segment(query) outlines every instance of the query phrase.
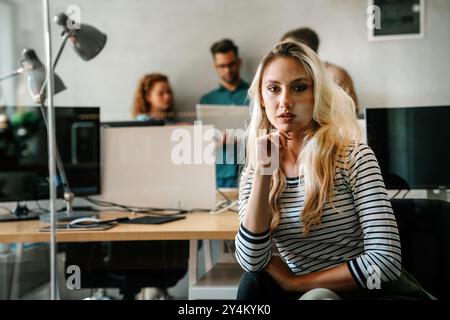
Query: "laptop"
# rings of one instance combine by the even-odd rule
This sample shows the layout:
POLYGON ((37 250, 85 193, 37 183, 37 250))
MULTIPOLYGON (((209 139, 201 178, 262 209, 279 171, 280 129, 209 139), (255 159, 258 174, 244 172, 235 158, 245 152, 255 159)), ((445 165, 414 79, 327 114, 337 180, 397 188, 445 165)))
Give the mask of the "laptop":
POLYGON ((227 129, 245 129, 250 119, 250 108, 247 106, 221 105, 216 105, 196 104, 196 117, 198 121, 202 121, 202 125, 213 125, 217 129, 223 131, 227 129))
MULTIPOLYGON (((129 126, 125 124, 121 126, 101 126, 101 168, 102 192, 100 198, 101 200, 129 206, 149 207, 163 209, 180 209, 185 210, 214 208, 216 203, 215 190, 215 164, 204 161, 195 161, 195 152, 203 153, 203 149, 209 145, 205 142, 195 140, 194 126, 129 126), (190 150, 180 153, 181 137, 185 137, 190 150), (189 156, 186 162, 177 163, 179 157, 183 158, 185 152, 189 156)), ((212 129, 204 125, 203 130, 212 129)))

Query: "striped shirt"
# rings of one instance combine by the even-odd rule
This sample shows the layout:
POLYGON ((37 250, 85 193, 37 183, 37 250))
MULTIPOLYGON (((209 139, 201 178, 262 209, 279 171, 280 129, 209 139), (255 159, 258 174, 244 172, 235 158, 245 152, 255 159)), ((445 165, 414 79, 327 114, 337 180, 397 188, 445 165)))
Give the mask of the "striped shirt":
MULTIPOLYGON (((324 206, 320 224, 313 227, 307 237, 303 233, 303 224, 299 216, 304 204, 304 183, 302 178, 287 178, 286 186, 280 197, 280 221, 278 227, 270 234, 269 230, 256 234, 246 229, 242 224, 235 239, 237 260, 245 271, 262 271, 270 260, 272 254, 271 239, 275 242, 281 256, 295 275, 300 275, 333 267, 346 262, 356 282, 363 288, 373 288, 373 280, 377 275, 381 283, 398 279, 401 271, 401 245, 396 222, 375 155, 368 145, 359 144, 354 154, 354 159, 349 159, 353 146, 347 148, 344 155, 338 157, 338 165, 335 171, 335 183, 332 195, 335 209, 328 203, 324 206)), ((243 181, 245 174, 242 175, 239 193, 239 214, 241 222, 245 214, 254 176, 254 167, 249 172, 247 181, 243 181)))

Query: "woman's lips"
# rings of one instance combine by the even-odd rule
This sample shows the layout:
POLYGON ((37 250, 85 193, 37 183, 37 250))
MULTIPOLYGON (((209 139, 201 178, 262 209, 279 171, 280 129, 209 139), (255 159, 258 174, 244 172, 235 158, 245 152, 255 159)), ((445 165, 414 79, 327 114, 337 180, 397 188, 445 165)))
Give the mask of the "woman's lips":
POLYGON ((295 114, 289 112, 287 113, 280 114, 277 118, 282 122, 285 123, 287 123, 293 120, 296 116, 295 114))

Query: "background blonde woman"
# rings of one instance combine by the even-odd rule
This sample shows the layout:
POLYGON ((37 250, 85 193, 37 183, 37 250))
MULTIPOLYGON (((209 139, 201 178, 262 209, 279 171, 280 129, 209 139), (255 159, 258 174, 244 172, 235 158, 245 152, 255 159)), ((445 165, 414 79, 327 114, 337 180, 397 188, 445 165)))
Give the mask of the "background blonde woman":
POLYGON ((238 299, 296 299, 307 292, 303 299, 372 298, 395 296, 421 298, 426 296, 422 290, 402 275, 400 241, 396 222, 377 161, 371 149, 360 141, 361 132, 357 123, 352 99, 329 78, 316 54, 305 45, 291 41, 280 43, 262 60, 249 91, 251 100, 251 120, 248 130, 247 161, 241 177, 240 192, 240 230, 235 240, 237 260, 247 272, 243 276, 238 292, 238 299), (271 240, 275 241, 281 256, 272 255, 271 240), (267 148, 270 156, 264 156, 267 148))

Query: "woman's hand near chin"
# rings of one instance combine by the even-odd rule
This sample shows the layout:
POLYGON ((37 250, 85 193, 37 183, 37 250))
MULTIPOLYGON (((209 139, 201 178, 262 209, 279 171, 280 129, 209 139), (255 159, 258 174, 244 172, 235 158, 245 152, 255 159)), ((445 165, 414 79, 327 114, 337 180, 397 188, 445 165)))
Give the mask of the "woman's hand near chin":
POLYGON ((282 158, 287 149, 287 141, 292 139, 292 134, 280 131, 276 131, 262 136, 257 139, 257 168, 261 170, 265 174, 270 175, 274 173, 277 168, 278 168, 282 158))

